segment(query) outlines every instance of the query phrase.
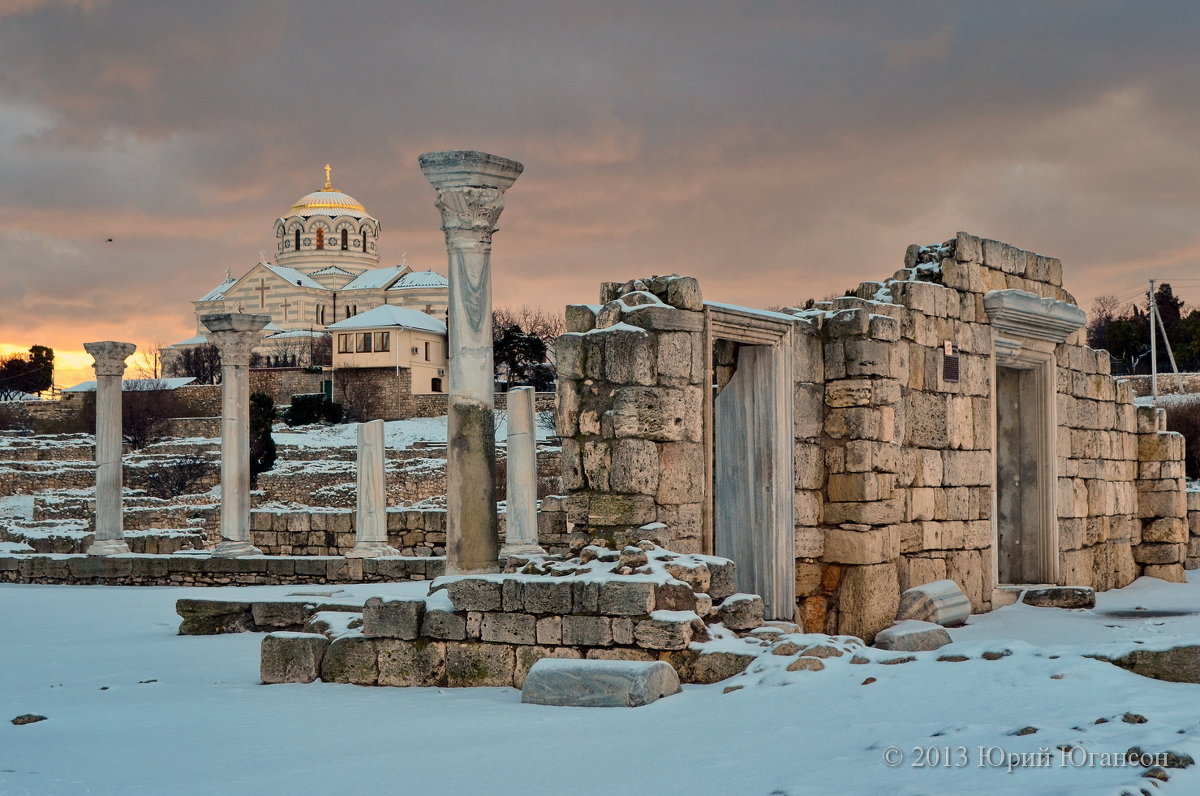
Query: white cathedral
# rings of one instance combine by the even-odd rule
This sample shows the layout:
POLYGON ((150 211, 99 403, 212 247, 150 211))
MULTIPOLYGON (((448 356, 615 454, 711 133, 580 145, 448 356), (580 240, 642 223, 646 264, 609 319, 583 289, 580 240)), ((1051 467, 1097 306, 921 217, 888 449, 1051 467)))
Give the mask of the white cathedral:
MULTIPOLYGON (((224 281, 194 302, 198 335, 170 346, 163 359, 176 360, 183 350, 208 343, 199 317, 216 313, 239 312, 269 315, 271 319, 257 352, 262 365, 299 365, 296 355, 310 340, 336 336, 334 367, 355 367, 354 354, 377 354, 362 363, 366 367, 378 366, 380 337, 363 334, 364 329, 394 330, 396 339, 418 329, 439 350, 432 363, 426 346, 420 346, 421 364, 444 367, 448 288, 447 278, 435 271, 415 271, 406 264, 381 268, 378 247, 381 226, 354 197, 333 188, 327 164, 325 186, 300 198, 274 225, 275 263, 261 261, 237 279, 227 272, 224 281), (386 304, 390 309, 363 315, 386 304)), ((407 368, 398 344, 388 364, 407 368)), ((404 348, 404 353, 417 352, 417 345, 404 348)))

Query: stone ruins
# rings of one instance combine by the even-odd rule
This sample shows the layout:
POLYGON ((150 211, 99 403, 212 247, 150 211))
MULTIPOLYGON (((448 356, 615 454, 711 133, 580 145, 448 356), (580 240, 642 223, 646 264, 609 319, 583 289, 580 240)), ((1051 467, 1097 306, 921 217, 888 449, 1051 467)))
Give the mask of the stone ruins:
MULTIPOLYGON (((252 513, 248 465, 248 360, 266 316, 229 313, 202 318, 223 360, 219 527, 190 528, 202 551, 139 539, 137 551, 190 554, 130 557, 123 522, 142 507, 122 507, 120 377, 133 345, 111 341, 86 344, 96 360, 95 529, 89 556, 0 556, 0 581, 128 584, 333 583, 433 579, 425 598, 349 605, 181 600, 184 633, 277 630, 263 642, 263 682, 326 680, 379 685, 520 685, 540 658, 642 662, 647 667, 595 669, 589 683, 624 681, 639 704, 678 688, 658 664, 667 661, 684 682, 714 682, 744 669, 759 651, 728 652, 733 640, 763 646, 785 633, 823 634, 839 655, 872 640, 882 649, 929 649, 949 639, 942 627, 1021 598, 1030 604, 1086 606, 1096 590, 1123 587, 1142 574, 1176 582, 1200 564, 1200 493, 1186 491, 1183 436, 1166 430, 1163 410, 1134 404, 1132 384, 1111 375, 1108 355, 1084 345, 1084 314, 1064 287, 1061 262, 965 232, 941 244, 908 247, 902 269, 830 301, 772 312, 705 300, 694 277, 662 275, 601 284, 598 303, 567 306, 567 332, 557 340, 557 432, 561 450, 546 459, 538 449, 532 388, 509 392, 505 475, 498 480, 492 379, 490 249, 506 191, 523 171, 521 163, 474 151, 422 154, 419 165, 436 192, 450 266, 450 395, 442 509, 389 509, 396 451, 387 451, 382 420, 358 426, 353 512, 345 502, 252 513), (560 494, 546 496, 546 465, 560 494)), ((553 701, 587 669, 553 664, 534 699, 553 701)), ((797 667, 818 670, 822 654, 795 649, 797 667)), ((627 698, 600 689, 587 698, 606 704, 627 698)))
POLYGON ((672 550, 724 555, 738 564, 738 589, 764 596, 769 617, 794 620, 810 632, 839 632, 869 639, 895 620, 901 591, 932 581, 953 579, 980 613, 1013 598, 999 584, 1063 584, 1107 589, 1126 585, 1142 574, 1179 582, 1186 563, 1200 564, 1200 539, 1189 532, 1182 436, 1165 430, 1162 410, 1134 405, 1131 385, 1111 376, 1108 355, 1083 345, 1084 314, 1063 288, 1060 261, 961 232, 942 244, 908 247, 903 268, 885 281, 863 283, 851 294, 807 308, 772 312, 703 301, 697 281, 686 277, 654 277, 602 285, 599 304, 567 307, 568 332, 558 340, 559 410, 567 516, 575 531, 623 543, 647 535, 672 550))

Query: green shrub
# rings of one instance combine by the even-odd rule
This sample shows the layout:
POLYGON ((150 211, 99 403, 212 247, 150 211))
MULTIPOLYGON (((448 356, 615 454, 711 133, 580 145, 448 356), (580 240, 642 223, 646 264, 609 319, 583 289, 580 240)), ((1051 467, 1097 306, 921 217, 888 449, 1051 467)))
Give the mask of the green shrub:
POLYGON ((321 393, 313 394, 298 394, 292 396, 291 404, 283 413, 283 420, 290 426, 306 425, 320 422, 333 423, 341 422, 343 415, 342 405, 330 401, 321 393))

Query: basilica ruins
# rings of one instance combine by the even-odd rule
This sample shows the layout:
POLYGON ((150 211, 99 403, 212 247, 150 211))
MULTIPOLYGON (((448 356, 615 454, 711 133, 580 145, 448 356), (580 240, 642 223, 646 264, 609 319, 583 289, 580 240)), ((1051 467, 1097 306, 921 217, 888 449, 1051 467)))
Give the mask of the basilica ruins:
MULTIPOLYGON (((392 685, 521 685, 540 658, 666 662, 691 682, 715 682, 748 665, 706 645, 741 635, 752 641, 797 632, 828 634, 837 654, 879 639, 921 599, 923 615, 948 623, 1013 602, 1030 585, 1111 589, 1144 575, 1177 582, 1200 563, 1200 492, 1187 492, 1183 436, 1166 430, 1163 410, 1135 404, 1131 383, 1111 376, 1109 356, 1084 345, 1084 315, 1065 288, 1059 260, 963 233, 940 244, 910 246, 898 271, 830 301, 772 312, 706 300, 698 279, 662 274, 602 283, 597 302, 566 307, 567 332, 557 340, 557 439, 538 449, 530 391, 509 396, 505 478, 498 478, 490 320, 491 236, 522 165, 484 152, 423 154, 419 165, 436 192, 449 261, 449 414, 441 516, 391 508, 380 423, 360 427, 355 511, 336 516, 324 508, 252 509, 246 468, 247 362, 268 316, 224 311, 201 318, 224 357, 220 528, 197 555, 128 556, 122 532, 120 453, 113 425, 120 416, 119 376, 133 347, 112 341, 90 344, 98 375, 94 543, 88 557, 0 556, 0 581, 118 583, 304 583, 436 579, 422 601, 369 601, 357 622, 332 619, 315 604, 302 608, 181 600, 184 633, 285 630, 264 642, 264 682, 327 680, 392 685), (538 491, 546 449, 554 449, 556 496, 538 491), (506 483, 505 516, 497 510, 498 480, 506 483)), ((820 654, 800 654, 796 666, 818 669, 820 654)))

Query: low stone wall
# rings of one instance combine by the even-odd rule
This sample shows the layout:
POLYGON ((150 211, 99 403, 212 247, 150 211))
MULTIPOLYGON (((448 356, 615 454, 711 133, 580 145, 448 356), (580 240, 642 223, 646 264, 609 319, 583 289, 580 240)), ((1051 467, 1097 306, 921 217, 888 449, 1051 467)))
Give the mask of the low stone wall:
POLYGON ((65 556, 12 555, 0 557, 0 583, 18 583, 68 585, 179 586, 272 585, 341 583, 369 583, 428 580, 442 575, 446 560, 439 558, 404 558, 350 559, 339 557, 256 557, 217 559, 202 555, 139 555, 103 557, 81 555, 65 556))
MULTIPOLYGON (((448 412, 448 401, 449 395, 445 393, 437 394, 424 394, 412 396, 413 416, 418 417, 431 417, 446 416, 448 412)), ((556 393, 552 392, 540 392, 535 394, 535 412, 551 412, 555 409, 556 393)), ((494 409, 499 410, 507 410, 507 392, 496 392, 494 396, 494 409)))
MULTIPOLYGON (((355 546, 355 511, 349 509, 309 510, 288 511, 263 509, 251 511, 250 542, 268 555, 293 556, 343 556, 355 546)), ((412 509, 390 508, 387 512, 388 543, 405 556, 423 557, 444 556, 446 540, 445 509, 412 509)))
MULTIPOLYGON (((721 558, 682 556, 645 544, 618 552, 589 546, 581 558, 568 561, 534 559, 527 564, 510 559, 509 568, 521 568, 521 574, 455 577, 434 582, 428 598, 413 600, 369 599, 364 607, 361 630, 331 631, 332 641, 316 633, 271 634, 263 642, 262 669, 264 682, 307 682, 319 676, 323 681, 386 686, 522 686, 533 663, 543 658, 666 661, 676 668, 684 682, 713 683, 743 671, 760 650, 733 653, 722 647, 708 651, 694 644, 709 641, 708 623, 720 622, 725 630, 745 634, 764 625, 762 598, 736 593, 733 562, 721 558), (306 657, 307 671, 297 671, 296 661, 306 657)), ((789 623, 774 634, 797 628, 789 623)), ((316 620, 308 628, 320 632, 316 620)))
MULTIPOLYGON (((1200 373, 1182 373, 1177 375, 1169 373, 1159 373, 1157 381, 1158 394, 1200 393, 1200 373)), ((1119 377, 1130 382, 1135 396, 1147 396, 1151 394, 1151 377, 1147 375, 1131 375, 1119 377)))

